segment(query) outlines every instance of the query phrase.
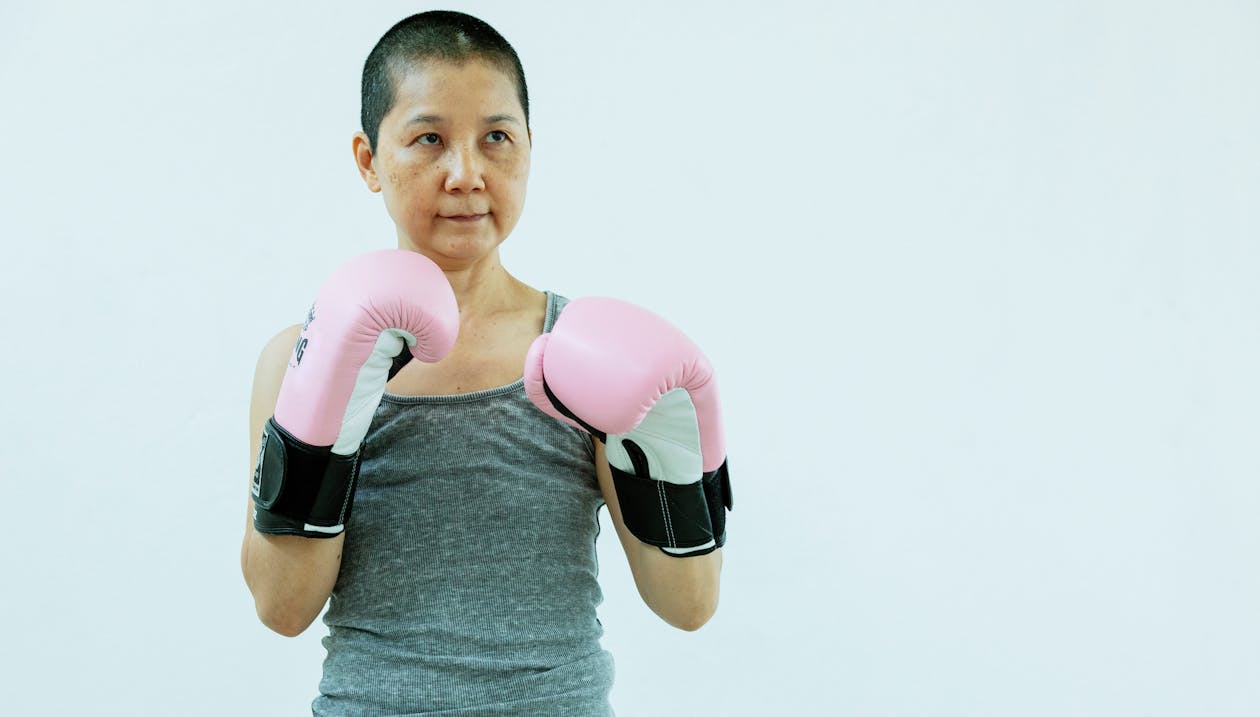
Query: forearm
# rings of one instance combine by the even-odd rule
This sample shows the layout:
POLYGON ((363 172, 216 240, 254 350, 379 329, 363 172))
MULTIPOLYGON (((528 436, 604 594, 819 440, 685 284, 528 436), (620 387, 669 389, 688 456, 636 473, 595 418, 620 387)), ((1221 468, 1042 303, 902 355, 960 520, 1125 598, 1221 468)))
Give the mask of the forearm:
POLYGON ((259 619, 272 630, 287 636, 297 636, 315 620, 330 595, 339 571, 344 537, 344 533, 331 538, 321 539, 282 535, 264 535, 253 529, 252 522, 247 525, 241 556, 243 576, 254 598, 259 619))
POLYGON ((655 546, 649 545, 629 536, 633 544, 627 551, 639 593, 651 610, 672 626, 689 631, 698 629, 706 623, 716 611, 719 595, 722 549, 704 555, 680 558, 667 555, 655 546))
POLYGON ((704 625, 714 615, 718 603, 722 554, 721 548, 707 554, 688 557, 667 556, 660 548, 638 540, 626 526, 606 457, 606 446, 597 438, 594 442, 596 475, 614 526, 625 553, 640 595, 649 608, 669 624, 684 630, 693 631, 704 625))

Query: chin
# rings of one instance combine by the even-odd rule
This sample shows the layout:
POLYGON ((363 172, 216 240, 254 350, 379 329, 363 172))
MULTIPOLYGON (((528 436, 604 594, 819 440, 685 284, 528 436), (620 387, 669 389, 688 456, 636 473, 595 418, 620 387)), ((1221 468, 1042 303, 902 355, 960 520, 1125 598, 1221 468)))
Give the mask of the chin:
POLYGON ((493 236, 441 236, 431 237, 424 241, 404 240, 400 242, 400 248, 410 249, 419 252, 432 260, 445 270, 451 270, 476 263, 495 254, 503 239, 493 236))

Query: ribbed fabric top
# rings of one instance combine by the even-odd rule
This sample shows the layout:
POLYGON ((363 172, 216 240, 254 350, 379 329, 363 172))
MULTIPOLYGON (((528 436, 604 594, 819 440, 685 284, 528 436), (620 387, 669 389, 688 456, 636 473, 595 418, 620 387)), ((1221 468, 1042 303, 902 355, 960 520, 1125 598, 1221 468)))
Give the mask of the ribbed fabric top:
MULTIPOLYGON (((613 659, 598 643, 603 631, 595 612, 603 597, 597 581, 595 542, 599 530, 597 512, 603 501, 594 473, 592 446, 586 435, 547 416, 531 404, 520 380, 507 386, 453 396, 384 396, 368 431, 351 521, 347 527, 340 572, 324 620, 329 629, 320 694, 311 704, 315 715, 463 716, 468 715, 611 715, 608 697, 613 678, 613 659)), ((544 331, 549 331, 566 300, 548 292, 544 331)))

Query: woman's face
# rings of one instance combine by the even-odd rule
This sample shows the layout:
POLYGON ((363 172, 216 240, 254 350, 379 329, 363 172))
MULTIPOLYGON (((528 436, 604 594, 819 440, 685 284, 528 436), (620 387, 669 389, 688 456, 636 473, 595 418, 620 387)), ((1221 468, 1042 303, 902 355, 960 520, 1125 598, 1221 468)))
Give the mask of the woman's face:
POLYGON ((531 146, 523 112, 511 77, 489 63, 474 59, 460 64, 432 60, 414 68, 398 81, 394 105, 382 120, 374 156, 363 133, 355 135, 355 155, 365 181, 373 192, 380 191, 397 229, 400 248, 420 251, 447 270, 467 266, 492 253, 515 227, 524 205, 531 146))

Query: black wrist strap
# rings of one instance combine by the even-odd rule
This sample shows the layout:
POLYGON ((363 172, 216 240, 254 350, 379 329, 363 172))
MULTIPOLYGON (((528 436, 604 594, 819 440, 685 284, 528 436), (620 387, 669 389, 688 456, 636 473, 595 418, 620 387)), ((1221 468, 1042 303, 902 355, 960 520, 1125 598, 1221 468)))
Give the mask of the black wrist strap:
POLYGON ((720 468, 705 474, 699 482, 681 485, 639 476, 610 465, 623 521, 632 534, 642 542, 659 547, 667 554, 677 557, 689 557, 707 554, 725 544, 725 511, 731 506, 729 480, 725 461, 720 468))
POLYGON ((726 459, 718 469, 704 474, 702 483, 709 512, 716 547, 722 547, 725 543, 726 536, 725 529, 727 511, 733 509, 733 497, 731 489, 728 468, 726 459))
POLYGON ((330 447, 311 446, 297 439, 275 422, 274 416, 265 426, 253 482, 254 524, 258 531, 267 534, 282 534, 321 538, 329 538, 341 533, 349 519, 358 475, 360 449, 347 456, 332 453, 330 447))

